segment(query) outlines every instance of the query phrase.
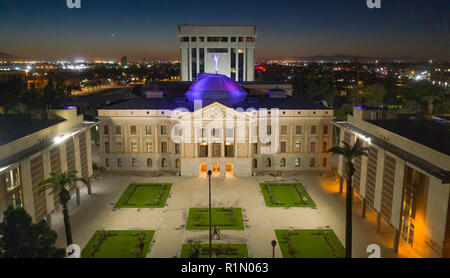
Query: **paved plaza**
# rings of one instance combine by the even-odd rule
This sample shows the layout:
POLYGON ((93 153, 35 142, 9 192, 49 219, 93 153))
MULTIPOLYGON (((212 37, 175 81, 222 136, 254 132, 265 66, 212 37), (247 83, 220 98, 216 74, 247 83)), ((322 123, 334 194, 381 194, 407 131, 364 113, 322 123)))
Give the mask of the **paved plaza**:
MULTIPOLYGON (((109 173, 104 178, 93 182, 93 194, 88 196, 86 188, 82 189, 81 206, 77 207, 74 198, 70 201, 71 217, 74 242, 84 248, 96 230, 156 230, 148 253, 147 258, 171 258, 180 256, 182 245, 188 243, 208 243, 208 231, 193 231, 185 229, 189 208, 208 206, 208 183, 205 177, 192 178, 169 176, 149 177, 127 174, 109 173), (113 208, 130 183, 173 183, 165 208, 113 208)), ((213 243, 247 243, 249 257, 256 258, 272 257, 271 241, 276 239, 275 230, 284 229, 333 229, 341 242, 345 245, 345 198, 338 193, 338 182, 332 177, 299 175, 290 177, 261 176, 244 178, 232 177, 212 177, 212 207, 240 207, 242 211, 245 230, 221 230, 221 240, 213 243), (266 182, 302 183, 318 208, 301 207, 281 208, 272 208, 266 207, 259 184, 266 182)), ((367 246, 371 244, 380 244, 382 257, 398 257, 392 250, 392 232, 387 226, 383 228, 381 233, 376 233, 374 213, 368 210, 366 220, 361 217, 361 204, 357 198, 354 204, 353 226, 354 244, 353 249, 354 257, 368 257, 367 246)), ((52 216, 52 227, 59 235, 57 245, 61 247, 65 245, 64 227, 61 212, 52 216)), ((282 255, 278 245, 275 251, 275 256, 281 259, 282 255)), ((401 248, 399 256, 403 256, 401 248)))

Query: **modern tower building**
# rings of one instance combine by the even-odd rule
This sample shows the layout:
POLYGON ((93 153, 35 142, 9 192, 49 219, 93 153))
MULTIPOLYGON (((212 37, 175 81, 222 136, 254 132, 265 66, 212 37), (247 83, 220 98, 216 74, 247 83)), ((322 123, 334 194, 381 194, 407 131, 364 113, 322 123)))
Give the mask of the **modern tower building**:
POLYGON ((254 81, 254 66, 255 44, 257 33, 257 28, 253 25, 231 26, 182 25, 178 26, 178 34, 180 42, 181 58, 182 63, 181 68, 182 81, 193 81, 197 79, 198 74, 205 73, 216 73, 224 75, 238 82, 249 81, 254 81))

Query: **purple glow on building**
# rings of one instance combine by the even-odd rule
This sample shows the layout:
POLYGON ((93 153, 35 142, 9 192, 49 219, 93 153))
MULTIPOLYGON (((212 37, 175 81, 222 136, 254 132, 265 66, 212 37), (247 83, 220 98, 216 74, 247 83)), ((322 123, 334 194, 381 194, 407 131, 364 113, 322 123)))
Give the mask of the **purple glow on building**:
POLYGON ((240 85, 233 80, 224 75, 216 74, 202 74, 192 85, 186 94, 189 99, 223 99, 238 98, 243 96, 246 97, 247 93, 240 85))

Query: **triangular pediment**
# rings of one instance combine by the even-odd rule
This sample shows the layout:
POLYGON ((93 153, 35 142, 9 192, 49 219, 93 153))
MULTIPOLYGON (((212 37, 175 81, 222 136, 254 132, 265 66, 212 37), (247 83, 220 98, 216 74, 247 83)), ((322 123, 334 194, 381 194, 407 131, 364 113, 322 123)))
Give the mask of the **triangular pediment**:
POLYGON ((193 119, 197 120, 201 119, 206 120, 249 120, 249 117, 242 112, 237 111, 222 104, 218 102, 215 102, 202 108, 194 112, 190 115, 185 115, 182 119, 186 120, 193 119))

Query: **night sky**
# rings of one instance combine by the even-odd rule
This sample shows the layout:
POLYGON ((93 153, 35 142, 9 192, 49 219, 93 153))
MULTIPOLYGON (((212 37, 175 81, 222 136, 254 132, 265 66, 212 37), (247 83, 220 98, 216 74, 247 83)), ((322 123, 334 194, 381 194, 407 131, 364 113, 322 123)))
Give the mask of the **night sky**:
POLYGON ((258 0, 215 0, 205 1, 183 0, 82 0, 82 9, 67 9, 66 0, 0 0, 0 51, 21 57, 40 58, 101 58, 118 60, 121 56, 126 55, 131 59, 179 59, 177 32, 177 25, 182 24, 234 24, 254 24, 258 26, 257 57, 287 58, 304 56, 341 54, 371 56, 406 56, 449 60, 450 38, 449 28, 450 0, 382 0, 382 9, 367 9, 366 0, 258 0))

